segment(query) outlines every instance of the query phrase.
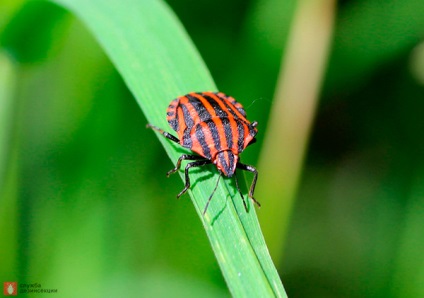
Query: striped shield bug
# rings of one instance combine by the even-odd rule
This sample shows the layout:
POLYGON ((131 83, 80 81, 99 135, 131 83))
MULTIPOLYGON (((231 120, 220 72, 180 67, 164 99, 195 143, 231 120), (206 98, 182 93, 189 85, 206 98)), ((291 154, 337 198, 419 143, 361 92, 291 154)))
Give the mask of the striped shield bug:
POLYGON ((257 132, 257 122, 248 122, 243 106, 232 97, 228 96, 221 92, 193 92, 172 100, 167 109, 167 120, 172 129, 177 132, 178 138, 171 134, 151 124, 147 124, 147 128, 152 128, 170 140, 192 151, 198 155, 183 154, 178 160, 175 168, 168 172, 167 176, 180 170, 182 160, 192 160, 185 166, 185 188, 177 195, 177 199, 186 192, 190 187, 189 169, 214 163, 220 174, 216 185, 206 204, 203 214, 205 214, 211 199, 217 187, 219 180, 222 175, 229 177, 235 176, 236 186, 241 196, 246 212, 248 211, 246 203, 238 184, 236 173, 236 169, 252 172, 254 176, 248 195, 260 208, 260 203, 253 198, 258 172, 254 167, 239 162, 239 154, 249 145, 254 143, 257 132))

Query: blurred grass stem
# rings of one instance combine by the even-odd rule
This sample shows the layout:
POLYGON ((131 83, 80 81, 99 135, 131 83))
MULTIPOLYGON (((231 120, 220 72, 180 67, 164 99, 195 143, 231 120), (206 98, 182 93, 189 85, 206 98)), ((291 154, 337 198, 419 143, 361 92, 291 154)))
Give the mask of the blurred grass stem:
POLYGON ((265 237, 275 264, 281 263, 287 228, 296 193, 311 126, 313 120, 332 37, 336 0, 321 1, 305 0, 299 2, 294 19, 288 42, 286 55, 282 59, 282 65, 277 83, 271 115, 259 165, 259 171, 263 177, 262 182, 259 186, 257 197, 266 199, 265 208, 259 213, 265 237))
POLYGON ((4 270, 0 272, 0 276, 3 280, 17 277, 16 263, 17 257, 17 237, 18 233, 17 208, 17 191, 18 167, 17 162, 18 158, 17 153, 18 140, 14 136, 17 134, 10 134, 11 129, 17 131, 17 121, 10 116, 16 114, 16 104, 13 103, 14 97, 14 91, 16 75, 14 67, 4 52, 0 52, 0 202, 1 206, 0 211, 0 231, 2 231, 0 235, 1 239, 7 239, 7 241, 2 241, 2 254, 0 254, 0 268, 4 270), (7 276, 3 275, 5 271, 9 274, 7 276))

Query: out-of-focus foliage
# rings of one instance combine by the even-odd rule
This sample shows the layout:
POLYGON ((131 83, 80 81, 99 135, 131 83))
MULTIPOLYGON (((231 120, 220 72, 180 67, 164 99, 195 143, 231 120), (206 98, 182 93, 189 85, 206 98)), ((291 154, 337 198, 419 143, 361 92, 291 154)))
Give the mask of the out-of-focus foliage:
MULTIPOLYGON (((153 134, 143 129, 146 121, 117 73, 84 27, 69 15, 60 10, 56 30, 43 30, 50 18, 35 21, 34 26, 43 35, 22 44, 30 62, 17 67, 3 52, 0 62, 0 224, 0 279, 39 282, 48 287, 63 289, 74 283, 75 295, 135 293, 143 286, 153 296, 164 296, 169 290, 182 296, 199 293, 215 296, 227 295, 226 288, 200 223, 189 200, 184 197, 176 203, 175 196, 183 184, 176 178, 165 179, 164 175, 171 167, 153 134), (63 219, 59 227, 46 224, 56 217, 63 219), (50 42, 44 55, 35 54, 50 42), (56 272, 65 268, 67 273, 57 278, 56 272), (17 268, 5 272, 3 268, 17 268)), ((346 0, 339 3, 332 49, 300 183, 284 249, 284 259, 279 269, 289 297, 419 297, 424 296, 424 159, 424 95, 423 72, 424 1, 415 0, 393 1, 361 0, 346 0)), ((258 143, 242 154, 244 163, 256 164, 261 148, 281 60, 297 1, 258 0, 208 1, 168 0, 169 4, 180 18, 210 69, 219 89, 234 96, 243 103, 250 118, 259 121, 258 143)), ((0 31, 19 7, 19 1, 1 1, 0 31)), ((267 177, 259 176, 258 189, 265 185, 267 177)), ((264 208, 271 208, 265 197, 259 199, 264 208)))

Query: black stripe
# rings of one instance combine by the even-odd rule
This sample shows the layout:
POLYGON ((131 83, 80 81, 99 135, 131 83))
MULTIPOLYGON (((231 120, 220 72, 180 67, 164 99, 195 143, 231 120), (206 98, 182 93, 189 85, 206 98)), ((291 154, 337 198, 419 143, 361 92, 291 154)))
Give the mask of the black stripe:
POLYGON ((225 99, 235 106, 238 111, 245 117, 246 117, 246 113, 242 105, 232 97, 227 95, 223 94, 223 96, 221 96, 220 97, 219 92, 214 93, 220 98, 224 97, 225 99))
POLYGON ((195 133, 196 137, 198 140, 202 148, 203 152, 203 154, 202 154, 205 158, 209 159, 213 158, 211 156, 210 150, 205 140, 205 135, 202 128, 200 124, 198 124, 197 126, 196 124, 195 133))
MULTIPOLYGON (((179 125, 178 112, 176 115, 172 112, 168 112, 167 115, 167 116, 171 117, 174 116, 173 118, 169 119, 168 118, 168 122, 172 129, 177 132, 179 131, 179 125), (170 113, 172 113, 175 115, 170 115, 170 113)), ((176 110, 177 111, 178 107, 176 110)))
POLYGON ((179 123, 177 119, 175 118, 168 120, 168 122, 171 127, 174 131, 178 132, 179 128, 179 123))
POLYGON ((221 108, 219 104, 214 98, 205 95, 203 96, 213 108, 216 114, 219 118, 228 118, 229 116, 229 114, 221 108))
POLYGON ((224 104, 226 108, 231 114, 235 119, 239 119, 239 118, 236 113, 230 106, 228 103, 229 101, 230 105, 232 103, 228 100, 224 98, 223 100, 223 98, 218 96, 218 97, 223 104, 224 104))
POLYGON ((167 117, 174 117, 170 119, 168 119, 168 122, 172 129, 177 132, 179 131, 179 123, 178 114, 175 115, 175 114, 178 110, 178 104, 176 107, 173 103, 176 101, 174 99, 169 106, 167 110, 167 117))
POLYGON ((184 122, 189 129, 191 129, 194 125, 195 124, 192 118, 186 105, 184 104, 180 104, 181 109, 182 109, 184 119, 184 122))
POLYGON ((226 151, 222 151, 218 154, 219 162, 222 168, 225 175, 225 176, 230 177, 234 174, 234 170, 233 172, 235 158, 234 154, 231 151, 227 150, 226 151))
POLYGON ((232 149, 233 147, 233 129, 228 118, 222 118, 221 120, 223 125, 224 131, 225 136, 227 144, 227 149, 232 149))
POLYGON ((219 161, 222 167, 223 167, 224 173, 227 177, 228 170, 228 167, 227 162, 224 155, 225 155, 225 152, 223 151, 218 154, 219 158, 219 161))
POLYGON ((238 102, 234 100, 234 102, 232 102, 233 104, 241 114, 245 117, 246 117, 246 113, 242 105, 238 102))
POLYGON ((187 95, 189 102, 197 113, 201 123, 211 119, 212 118, 210 114, 207 110, 206 108, 201 101, 197 98, 193 96, 189 95, 187 95))
POLYGON ((238 137, 238 153, 240 153, 243 151, 244 147, 245 138, 244 133, 244 124, 242 121, 238 120, 236 120, 237 125, 238 137))
POLYGON ((218 133, 217 125, 211 120, 210 120, 206 122, 208 126, 210 132, 212 136, 215 148, 219 151, 221 151, 221 144, 219 136, 219 131, 218 133))
POLYGON ((230 174, 230 170, 232 175, 232 171, 234 164, 234 156, 232 152, 231 151, 227 151, 228 159, 228 167, 229 171, 228 171, 230 174))
POLYGON ((191 130, 194 125, 194 122, 185 104, 180 104, 180 106, 182 110, 184 119, 183 120, 187 127, 183 133, 183 146, 187 148, 192 148, 192 140, 190 134, 191 130))

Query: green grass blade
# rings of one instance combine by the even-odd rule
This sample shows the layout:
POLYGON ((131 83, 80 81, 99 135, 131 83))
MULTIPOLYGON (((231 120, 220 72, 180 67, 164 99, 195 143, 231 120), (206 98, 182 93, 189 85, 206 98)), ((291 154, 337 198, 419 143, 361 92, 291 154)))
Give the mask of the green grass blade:
MULTIPOLYGON (((81 19, 94 35, 124 79, 128 87, 132 91, 149 122, 165 129, 169 128, 165 118, 166 108, 170 101, 177 96, 193 91, 217 90, 205 65, 177 19, 163 2, 154 0, 137 1, 133 0, 111 0, 106 2, 99 0, 54 0, 55 3, 68 9, 81 19)), ((262 297, 275 296, 282 297, 286 295, 276 270, 269 256, 257 219, 254 207, 250 204, 250 212, 246 213, 232 181, 227 179, 221 181, 206 215, 201 214, 218 176, 216 170, 208 171, 194 171, 190 174, 193 184, 189 193, 205 229, 231 293, 235 296, 245 296, 262 297)), ((173 163, 181 154, 182 150, 162 137, 159 138, 173 163)))

